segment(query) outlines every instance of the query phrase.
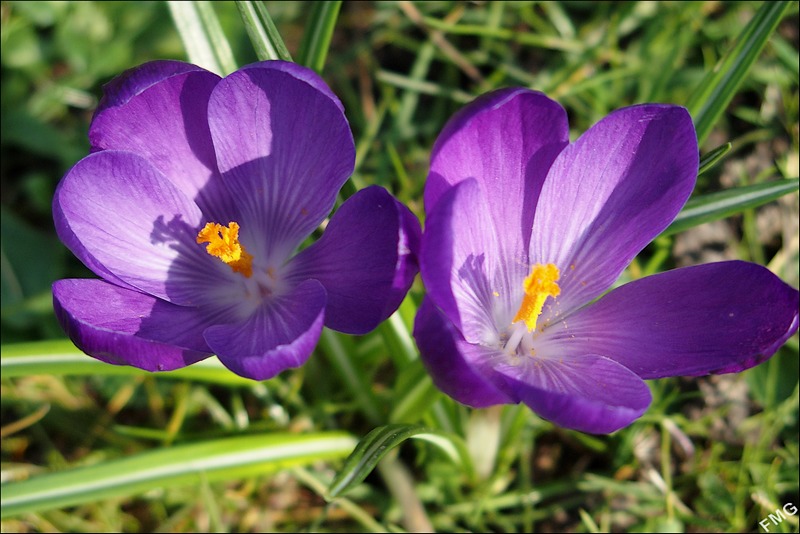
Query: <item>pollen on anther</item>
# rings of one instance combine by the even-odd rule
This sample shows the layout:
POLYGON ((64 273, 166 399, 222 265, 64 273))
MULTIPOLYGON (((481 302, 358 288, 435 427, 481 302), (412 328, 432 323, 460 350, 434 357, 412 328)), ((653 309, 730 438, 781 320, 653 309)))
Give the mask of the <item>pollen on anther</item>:
POLYGON ((196 240, 198 244, 207 243, 206 252, 210 255, 218 258, 231 267, 234 272, 240 273, 249 278, 252 274, 252 257, 238 240, 239 224, 231 221, 226 228, 219 223, 209 222, 199 231, 196 240))
POLYGON ((533 332, 536 328, 537 320, 542 311, 544 304, 549 297, 557 297, 560 293, 560 288, 557 283, 561 273, 554 264, 536 264, 532 266, 531 272, 525 279, 523 283, 524 294, 522 302, 512 322, 524 321, 529 332, 533 332))

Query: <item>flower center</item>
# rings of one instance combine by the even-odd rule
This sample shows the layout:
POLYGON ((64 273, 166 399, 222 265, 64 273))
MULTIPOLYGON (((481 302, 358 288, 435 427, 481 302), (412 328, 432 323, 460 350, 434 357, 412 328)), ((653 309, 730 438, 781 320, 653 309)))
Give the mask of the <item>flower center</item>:
POLYGON ((512 322, 524 321, 528 332, 532 332, 536 327, 537 320, 542 311, 545 302, 548 297, 557 297, 560 293, 560 288, 557 283, 561 273, 554 264, 534 264, 530 273, 525 279, 523 285, 525 293, 521 305, 512 322))
POLYGON ((560 293, 560 288, 556 282, 560 276, 558 268, 552 264, 534 264, 530 273, 523 282, 524 294, 522 302, 507 333, 508 337, 504 345, 504 350, 511 354, 516 354, 520 345, 524 352, 533 355, 533 337, 532 332, 535 330, 538 318, 548 297, 557 297, 560 293))
POLYGON ((230 266, 233 271, 240 273, 249 278, 252 274, 252 264, 253 258, 238 240, 239 224, 231 221, 226 228, 219 223, 209 222, 199 232, 196 240, 197 244, 207 243, 206 252, 212 256, 216 257, 230 266))

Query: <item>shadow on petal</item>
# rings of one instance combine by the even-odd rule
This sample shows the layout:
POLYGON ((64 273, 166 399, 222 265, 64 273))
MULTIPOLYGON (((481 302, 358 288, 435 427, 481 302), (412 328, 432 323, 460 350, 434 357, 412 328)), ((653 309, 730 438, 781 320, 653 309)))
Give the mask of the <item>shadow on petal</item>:
POLYGON ((420 235, 420 226, 415 216, 384 189, 378 186, 371 186, 360 191, 347 200, 334 214, 320 239, 293 258, 290 263, 288 276, 297 282, 307 279, 315 279, 322 283, 327 293, 326 326, 338 331, 353 334, 364 334, 372 330, 395 311, 405 296, 418 270, 417 257, 420 235))
POLYGON ((90 279, 65 279, 53 283, 53 293, 55 313, 62 326, 72 341, 82 350, 94 358, 116 365, 129 365, 150 371, 164 371, 184 367, 210 356, 211 352, 202 337, 203 330, 211 323, 199 310, 175 305, 139 292, 119 287, 102 280, 90 279))
POLYGON ((309 358, 320 336, 324 321, 325 291, 321 284, 313 279, 299 285, 290 293, 265 304, 247 318, 238 322, 213 326, 205 330, 204 337, 224 365, 239 375, 258 380, 266 380, 289 368, 300 367, 309 358))
POLYGON ((528 357, 514 357, 495 365, 494 369, 505 382, 504 391, 516 400, 524 403, 542 417, 560 426, 590 433, 611 433, 630 424, 645 412, 651 401, 650 390, 644 381, 623 366, 607 358, 591 355, 560 360, 528 357))

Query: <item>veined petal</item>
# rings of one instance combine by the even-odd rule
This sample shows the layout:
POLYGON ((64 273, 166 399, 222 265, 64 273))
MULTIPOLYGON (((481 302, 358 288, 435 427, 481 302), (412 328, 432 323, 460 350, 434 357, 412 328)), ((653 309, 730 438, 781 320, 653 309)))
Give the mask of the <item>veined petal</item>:
POLYGON ((317 343, 324 323, 325 291, 322 285, 315 280, 307 280, 288 293, 271 299, 247 318, 239 322, 209 327, 204 334, 205 340, 223 364, 236 374, 256 380, 266 380, 289 368, 299 367, 308 359, 317 343))
POLYGON ((106 109, 124 105, 129 101, 148 89, 172 77, 194 72, 209 72, 200 67, 189 63, 175 60, 158 60, 148 62, 127 70, 103 86, 104 95, 97 106, 96 114, 102 114, 106 109))
POLYGON ((491 368, 492 359, 497 356, 497 352, 484 346, 468 343, 453 324, 432 302, 429 298, 425 297, 416 315, 413 334, 420 352, 421 357, 435 384, 439 389, 459 402, 477 408, 516 402, 493 384, 490 378, 494 373, 491 368))
POLYGON ((562 360, 514 355, 480 345, 467 343, 452 323, 426 298, 419 309, 415 323, 414 334, 421 356, 437 387, 461 403, 476 407, 484 407, 496 404, 523 402, 541 416, 561 426, 591 433, 610 433, 629 424, 644 413, 652 399, 649 390, 643 381, 628 369, 609 359, 592 355, 573 356, 562 360))
POLYGON ((621 365, 609 359, 593 355, 565 357, 561 360, 532 357, 510 357, 494 366, 495 371, 502 376, 506 384, 504 391, 518 402, 523 402, 539 415, 560 426, 590 433, 609 433, 628 425, 643 414, 651 402, 650 390, 642 379, 621 365))
POLYGON ((426 211, 431 212, 445 191, 454 185, 469 178, 474 178, 478 183, 496 228, 502 237, 499 241, 500 253, 510 256, 518 256, 520 250, 527 250, 530 239, 534 213, 541 187, 549 168, 560 151, 568 144, 569 134, 566 112, 559 104, 540 93, 521 88, 500 89, 482 96, 466 106, 450 120, 438 137, 432 153, 431 167, 425 190, 426 211))
POLYGON ((363 334, 369 332, 396 310, 405 296, 418 270, 416 255, 419 246, 420 226, 415 216, 381 187, 371 186, 358 192, 346 201, 332 217, 322 237, 291 260, 288 278, 294 280, 316 279, 324 285, 327 295, 325 325, 332 329, 352 334, 363 334))
POLYGON ((560 311, 566 313, 590 301, 609 288, 637 253, 669 225, 688 198, 694 186, 698 168, 697 140, 691 118, 684 108, 666 105, 638 105, 615 111, 592 127, 557 157, 546 179, 537 205, 530 247, 531 263, 552 263, 561 270, 561 295, 557 301, 560 311))
POLYGON ((731 261, 677 269, 636 280, 613 290, 595 303, 577 312, 565 320, 566 329, 560 330, 550 342, 560 344, 556 349, 572 354, 590 351, 613 359, 645 379, 665 377, 737 372, 747 369, 769 358, 798 328, 799 293, 762 266, 740 261, 731 261))
POLYGON ((54 198, 56 226, 59 236, 68 245, 79 243, 72 251, 90 267, 98 265, 102 267, 97 274, 103 276, 107 271, 128 285, 148 294, 179 304, 195 305, 203 287, 215 285, 226 267, 206 254, 194 241, 201 221, 201 214, 198 207, 142 157, 128 152, 103 151, 91 155, 78 162, 60 182, 54 198))
POLYGON ((501 237, 492 220, 490 211, 476 179, 468 179, 457 184, 447 191, 428 215, 421 244, 420 261, 421 275, 431 299, 470 343, 480 343, 491 346, 499 342, 498 324, 503 328, 509 325, 521 299, 523 278, 527 275, 527 258, 501 256, 497 242, 501 237))
POLYGON ((344 114, 344 108, 339 99, 322 78, 315 72, 308 68, 293 62, 281 61, 262 61, 243 66, 238 70, 255 69, 269 69, 284 72, 308 84, 318 91, 330 98, 333 103, 338 106, 339 110, 344 114))
POLYGON ((67 248, 88 268, 93 272, 102 278, 118 286, 138 291, 134 286, 129 284, 116 276, 91 254, 89 252, 72 230, 61 206, 59 188, 57 188, 52 203, 52 209, 54 224, 58 237, 67 248))
POLYGON ((56 281, 53 285, 53 300, 56 315, 65 331, 77 346, 92 357, 115 365, 129 365, 149 371, 162 371, 180 368, 206 358, 212 353, 203 340, 202 331, 210 325, 210 319, 195 308, 178 306, 142 293, 119 287, 102 280, 92 279, 67 279, 56 281))
POLYGON ((189 198, 194 199, 201 209, 215 220, 235 213, 226 189, 221 184, 207 119, 208 100, 212 91, 220 80, 219 76, 193 65, 177 61, 154 61, 132 69, 115 79, 104 87, 104 96, 93 118, 89 133, 93 150, 121 150, 135 153, 147 160, 189 198))
POLYGON ((290 67, 282 62, 262 62, 237 71, 222 80, 213 91, 209 105, 209 124, 220 171, 242 214, 242 239, 259 249, 250 251, 255 257, 286 259, 302 240, 314 230, 332 209, 338 192, 353 170, 355 155, 353 139, 340 103, 329 91, 320 91, 321 80, 311 71, 300 66, 290 67))

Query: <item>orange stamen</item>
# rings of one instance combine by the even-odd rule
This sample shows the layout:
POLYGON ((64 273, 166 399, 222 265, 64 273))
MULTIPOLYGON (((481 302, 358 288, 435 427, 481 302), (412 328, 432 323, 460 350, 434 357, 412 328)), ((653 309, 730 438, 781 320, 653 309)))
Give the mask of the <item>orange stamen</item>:
POLYGON ((197 236, 197 244, 207 243, 206 252, 211 255, 218 258, 230 266, 233 271, 240 273, 249 278, 252 274, 252 257, 238 240, 239 225, 235 222, 230 222, 227 228, 215 222, 209 222, 200 231, 197 236))
POLYGON ((560 272, 554 264, 536 264, 532 266, 531 273, 525 278, 523 285, 525 293, 520 307, 512 322, 524 321, 529 332, 533 331, 536 327, 537 320, 542 311, 544 304, 548 297, 557 297, 560 293, 560 288, 556 282, 560 277, 560 272))

